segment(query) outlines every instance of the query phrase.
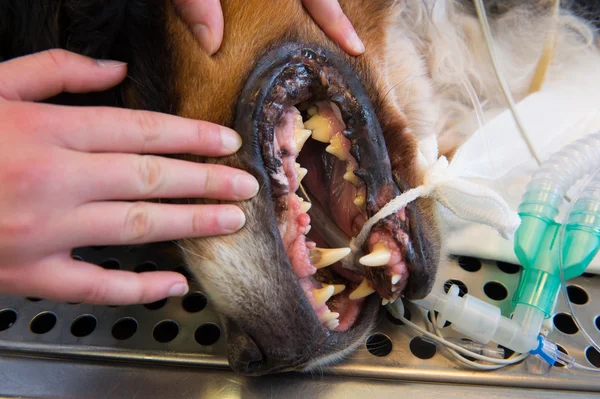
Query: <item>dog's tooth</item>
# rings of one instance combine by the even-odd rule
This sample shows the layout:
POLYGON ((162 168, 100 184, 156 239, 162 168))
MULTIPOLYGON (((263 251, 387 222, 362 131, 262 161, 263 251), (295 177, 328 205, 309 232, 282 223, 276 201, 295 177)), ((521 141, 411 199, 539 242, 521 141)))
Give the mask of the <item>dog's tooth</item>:
POLYGON ((384 306, 390 303, 390 300, 385 298, 383 298, 382 301, 382 305, 384 306))
POLYGON ((308 129, 312 131, 312 139, 325 143, 329 143, 331 139, 332 133, 332 129, 330 124, 328 120, 319 114, 316 114, 307 121, 304 124, 305 129, 308 129))
POLYGON ((333 285, 328 285, 320 289, 314 289, 312 290, 315 301, 317 306, 321 306, 325 304, 334 294, 335 289, 333 285))
POLYGON ((346 286, 342 284, 336 284, 332 285, 334 288, 333 296, 334 295, 336 295, 340 293, 345 290, 346 286))
POLYGON ((362 265, 371 267, 375 267, 384 266, 388 264, 391 258, 392 253, 388 248, 386 243, 382 242, 374 244, 372 252, 360 258, 359 261, 362 265))
POLYGON ((309 137, 311 137, 312 133, 310 130, 302 128, 298 129, 296 129, 294 133, 295 144, 296 146, 297 152, 300 152, 305 144, 309 137))
POLYGON ((337 318, 326 323, 326 327, 330 330, 333 330, 339 326, 339 321, 337 318))
POLYGON ((294 116, 294 123, 295 131, 300 129, 304 129, 304 124, 301 113, 299 109, 295 107, 291 107, 293 108, 294 116))
POLYGON ((309 116, 313 116, 317 114, 318 112, 317 108, 314 106, 307 108, 307 113, 309 116))
POLYGON ((327 311, 322 314, 321 315, 319 318, 320 322, 325 324, 328 322, 335 320, 337 320, 339 316, 339 313, 335 312, 331 312, 328 308, 327 311))
POLYGON ((366 200, 364 196, 360 194, 359 194, 354 198, 353 202, 356 206, 362 209, 365 209, 366 205, 366 200))
POLYGON ((392 292, 394 293, 398 291, 398 287, 392 286, 391 289, 392 292))
POLYGON ((397 284, 400 280, 401 279, 401 275, 399 274, 393 274, 391 280, 392 285, 393 285, 397 284))
POLYGON ((349 295, 349 299, 354 300, 356 300, 367 296, 375 292, 375 290, 370 286, 369 282, 365 279, 363 279, 363 280, 357 288, 349 295))
POLYGON ((318 269, 326 267, 331 265, 337 262, 347 256, 351 252, 351 248, 314 248, 309 251, 309 258, 311 263, 314 267, 318 269))
POLYGON ((346 172, 343 176, 344 180, 348 181, 356 187, 359 187, 360 183, 360 181, 358 177, 354 174, 353 170, 349 165, 346 172))
POLYGON ((301 202, 300 207, 301 205, 301 210, 303 213, 307 213, 310 209, 312 206, 313 205, 309 202, 301 202))
POLYGON ((305 177, 307 173, 307 169, 306 168, 302 168, 300 164, 299 163, 295 163, 295 167, 297 175, 298 182, 302 181, 304 177, 305 177))
POLYGON ((307 235, 310 231, 311 229, 311 225, 309 225, 305 228, 305 233, 303 234, 307 235))
POLYGON ((340 138, 336 136, 331 139, 330 144, 330 145, 326 147, 326 152, 327 152, 333 155, 339 159, 343 161, 346 161, 348 157, 347 156, 346 152, 344 150, 343 145, 340 138))

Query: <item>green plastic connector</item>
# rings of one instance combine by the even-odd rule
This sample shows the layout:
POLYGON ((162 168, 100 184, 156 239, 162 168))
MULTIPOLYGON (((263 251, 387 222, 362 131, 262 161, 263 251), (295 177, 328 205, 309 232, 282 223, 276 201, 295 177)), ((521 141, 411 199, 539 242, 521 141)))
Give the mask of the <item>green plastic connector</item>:
POLYGON ((545 316, 549 317, 560 288, 560 273, 558 267, 558 244, 557 237, 560 225, 554 221, 540 218, 530 214, 520 214, 522 222, 515 235, 515 253, 521 264, 523 269, 517 290, 513 296, 513 305, 521 303, 534 307, 544 312, 545 316))
MULTIPOLYGON (((518 287, 513 297, 513 305, 524 304, 534 307, 544 312, 546 317, 550 317, 554 307, 561 283, 559 264, 559 245, 561 225, 552 220, 527 212, 520 212, 521 224, 515 234, 514 251, 523 268, 518 287)), ((583 273, 600 248, 600 231, 578 224, 570 224, 566 226, 563 247, 563 269, 565 280, 575 278, 583 273)))

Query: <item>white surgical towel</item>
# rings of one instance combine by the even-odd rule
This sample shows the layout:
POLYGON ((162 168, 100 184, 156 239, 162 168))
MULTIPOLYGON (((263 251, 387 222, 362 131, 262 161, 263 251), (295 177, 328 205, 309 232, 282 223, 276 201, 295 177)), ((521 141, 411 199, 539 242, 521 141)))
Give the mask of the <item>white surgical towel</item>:
MULTIPOLYGON (((504 200, 513 212, 517 211, 526 187, 538 166, 516 126, 511 113, 507 110, 488 122, 484 127, 476 132, 459 150, 449 165, 448 172, 458 178, 495 190, 504 200)), ((535 93, 517 104, 517 109, 533 144, 543 161, 566 145, 584 136, 600 130, 600 92, 553 88, 535 93)), ((469 220, 461 219, 440 205, 441 212, 447 231, 446 238, 449 251, 453 254, 518 263, 513 250, 514 239, 504 239, 491 227, 469 220)), ((596 256, 586 272, 600 273, 600 256, 596 256)), ((582 182, 578 182, 568 193, 572 199, 579 190, 582 182)), ((561 222, 568 205, 564 202, 557 220, 561 222)))

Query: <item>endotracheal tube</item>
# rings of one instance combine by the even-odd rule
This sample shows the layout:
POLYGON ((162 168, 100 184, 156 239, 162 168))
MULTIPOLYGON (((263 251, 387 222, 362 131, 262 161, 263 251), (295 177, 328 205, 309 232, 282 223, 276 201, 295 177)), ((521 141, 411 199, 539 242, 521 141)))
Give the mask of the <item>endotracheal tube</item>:
MULTIPOLYGON (((561 288, 566 286, 566 281, 581 275, 600 249, 600 132, 576 141, 548 158, 534 175, 525 192, 519 211, 521 223, 515 235, 515 252, 523 268, 518 287, 513 297, 514 311, 512 318, 503 317, 498 307, 469 295, 459 296, 459 288, 454 285, 446 292, 433 292, 425 298, 412 303, 439 313, 432 322, 435 335, 420 328, 404 318, 402 300, 387 306, 393 315, 425 335, 449 347, 450 353, 469 366, 487 370, 491 370, 521 361, 529 354, 533 354, 553 365, 557 363, 570 367, 593 370, 575 363, 574 359, 560 352, 555 344, 545 339, 542 327, 544 320, 551 317, 561 288), (494 342, 516 352, 525 354, 504 360, 480 355, 457 344, 444 339, 439 329, 449 320, 453 329, 481 344, 494 342), (562 225, 554 220, 559 212, 559 206, 569 188, 585 176, 591 176, 571 205, 562 225), (467 360, 456 352, 494 364, 486 365, 467 360)), ((592 345, 599 349, 597 344, 586 334, 592 345)))

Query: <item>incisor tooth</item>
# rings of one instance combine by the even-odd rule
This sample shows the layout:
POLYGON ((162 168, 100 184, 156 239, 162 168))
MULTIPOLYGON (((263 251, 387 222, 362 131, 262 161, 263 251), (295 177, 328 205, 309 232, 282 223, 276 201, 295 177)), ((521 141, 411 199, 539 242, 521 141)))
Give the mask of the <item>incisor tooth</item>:
POLYGON ((300 206, 303 213, 307 213, 310 209, 312 205, 310 202, 301 202, 300 206))
POLYGON ((353 201, 354 204, 358 207, 362 209, 364 209, 366 206, 366 202, 365 197, 361 195, 357 195, 353 201))
POLYGON ((349 299, 354 300, 356 300, 367 296, 375 292, 375 290, 371 287, 366 279, 363 279, 363 280, 356 290, 355 290, 349 295, 349 299))
POLYGON ((325 303, 334 295, 334 290, 335 290, 333 285, 328 285, 323 288, 319 289, 314 289, 312 290, 315 301, 317 306, 321 306, 326 304, 325 303))
POLYGON ((304 123, 305 130, 306 129, 312 130, 312 139, 325 143, 329 143, 331 139, 332 134, 332 130, 329 121, 325 118, 317 113, 304 123))
POLYGON ((303 234, 307 235, 310 231, 311 229, 311 225, 309 225, 305 228, 305 233, 303 234))
POLYGON ((333 330, 339 326, 339 321, 337 318, 326 323, 326 327, 330 330, 333 330))
POLYGON ((309 251, 309 258, 311 263, 314 267, 318 269, 326 267, 333 264, 347 256, 351 252, 351 248, 336 248, 328 249, 318 248, 314 248, 309 251))
POLYGON ((335 320, 337 320, 339 316, 339 313, 335 312, 330 312, 332 311, 328 310, 320 316, 319 319, 321 323, 326 323, 335 320))
POLYGON ((366 266, 375 267, 384 266, 388 264, 391 258, 392 254, 385 243, 379 242, 373 246, 372 252, 360 258, 359 261, 362 265, 366 266))
POLYGON ((400 281, 401 277, 401 275, 397 274, 393 274, 391 279, 391 283, 394 285, 396 284, 400 281))
POLYGON ((296 129, 294 135, 295 143, 297 151, 300 152, 308 139, 311 135, 312 133, 310 130, 301 128, 302 129, 296 129))
POLYGON ((295 130, 304 129, 302 116, 299 109, 295 108, 294 113, 294 120, 295 130))
POLYGON ((388 299, 384 298, 382 300, 382 305, 384 306, 390 303, 390 301, 388 299))
POLYGON ((302 168, 300 164, 299 163, 295 163, 295 165, 297 176, 298 182, 302 181, 304 177, 305 177, 307 173, 307 169, 306 168, 302 168))
POLYGON ((352 169, 347 169, 347 171, 343 176, 344 180, 348 181, 356 187, 357 187, 360 185, 360 181, 358 177, 354 174, 352 169))
POLYGON ((343 145, 340 138, 336 136, 331 139, 330 145, 326 147, 326 152, 327 152, 335 156, 339 159, 343 161, 347 161, 347 155, 344 150, 343 145))
POLYGON ((346 286, 342 284, 336 284, 332 285, 334 288, 333 296, 334 295, 336 295, 340 293, 345 290, 346 286))

